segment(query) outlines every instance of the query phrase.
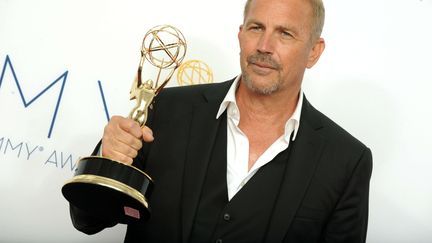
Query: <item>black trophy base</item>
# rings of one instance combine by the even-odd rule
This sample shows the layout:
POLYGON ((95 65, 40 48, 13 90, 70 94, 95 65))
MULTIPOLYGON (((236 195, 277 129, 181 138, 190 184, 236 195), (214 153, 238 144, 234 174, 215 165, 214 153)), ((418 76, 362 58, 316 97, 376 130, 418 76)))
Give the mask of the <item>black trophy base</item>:
POLYGON ((137 168, 101 157, 87 157, 82 159, 78 162, 77 169, 73 178, 65 183, 62 188, 62 192, 65 198, 74 206, 93 215, 120 223, 128 224, 146 221, 150 216, 150 210, 147 199, 150 195, 153 187, 153 182, 149 176, 137 168))

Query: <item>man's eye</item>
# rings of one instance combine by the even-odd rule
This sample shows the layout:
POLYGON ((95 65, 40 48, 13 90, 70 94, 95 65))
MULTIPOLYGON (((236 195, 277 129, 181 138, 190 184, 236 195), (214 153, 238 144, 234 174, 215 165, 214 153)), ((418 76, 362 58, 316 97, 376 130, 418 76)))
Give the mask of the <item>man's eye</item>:
POLYGON ((261 31, 263 28, 260 26, 251 26, 249 29, 252 31, 261 31))
POLYGON ((281 36, 284 37, 292 37, 292 34, 289 32, 285 31, 281 31, 281 36))

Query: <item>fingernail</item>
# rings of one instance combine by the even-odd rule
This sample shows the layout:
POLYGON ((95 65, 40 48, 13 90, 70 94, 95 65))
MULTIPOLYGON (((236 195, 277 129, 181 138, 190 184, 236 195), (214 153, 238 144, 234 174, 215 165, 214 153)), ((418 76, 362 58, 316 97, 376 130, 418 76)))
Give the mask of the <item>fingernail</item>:
POLYGON ((145 129, 144 133, 144 137, 145 136, 151 139, 154 139, 152 131, 148 129, 145 129))

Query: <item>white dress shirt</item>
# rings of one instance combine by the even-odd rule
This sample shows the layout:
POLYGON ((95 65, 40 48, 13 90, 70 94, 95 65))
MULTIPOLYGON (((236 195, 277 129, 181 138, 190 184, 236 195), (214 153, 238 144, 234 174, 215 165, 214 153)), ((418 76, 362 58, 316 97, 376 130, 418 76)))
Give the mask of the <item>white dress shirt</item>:
POLYGON ((235 195, 253 176, 260 168, 269 162, 281 152, 288 148, 291 133, 294 133, 292 140, 294 141, 296 137, 300 123, 300 118, 303 99, 302 91, 300 91, 299 99, 296 108, 292 115, 285 124, 285 133, 275 141, 257 160, 251 169, 248 171, 249 151, 249 143, 248 139, 238 126, 240 119, 240 113, 236 101, 235 93, 239 84, 240 74, 234 81, 219 108, 216 118, 217 120, 227 109, 227 178, 228 200, 231 200, 235 195))

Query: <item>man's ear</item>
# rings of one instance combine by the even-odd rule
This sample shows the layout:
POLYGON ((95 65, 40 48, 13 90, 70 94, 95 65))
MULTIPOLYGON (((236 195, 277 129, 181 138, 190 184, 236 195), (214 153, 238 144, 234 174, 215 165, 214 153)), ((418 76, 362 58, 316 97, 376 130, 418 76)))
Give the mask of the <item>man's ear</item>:
POLYGON ((319 38, 314 44, 309 54, 307 65, 307 68, 312 68, 316 63, 319 59, 325 48, 325 42, 323 38, 319 38))
POLYGON ((241 36, 243 29, 243 24, 239 26, 239 29, 237 37, 238 37, 239 42, 240 42, 241 36))

